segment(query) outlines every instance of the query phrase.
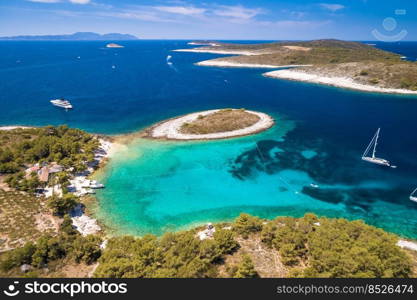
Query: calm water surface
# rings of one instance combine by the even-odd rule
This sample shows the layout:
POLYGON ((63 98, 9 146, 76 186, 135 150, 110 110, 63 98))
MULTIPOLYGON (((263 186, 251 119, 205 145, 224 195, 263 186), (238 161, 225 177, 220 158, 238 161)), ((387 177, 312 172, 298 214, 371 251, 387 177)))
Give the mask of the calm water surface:
MULTIPOLYGON (((153 233, 157 234, 211 221, 229 220, 243 211, 269 218, 279 215, 301 216, 306 212, 314 212, 320 215, 362 219, 369 223, 409 237, 417 238, 417 205, 407 198, 417 184, 417 97, 364 93, 310 84, 266 78, 262 76, 263 69, 237 69, 198 67, 192 63, 219 56, 209 54, 173 52, 169 50, 186 47, 186 41, 133 41, 124 43, 124 49, 105 49, 102 42, 0 42, 0 125, 30 125, 65 124, 98 133, 113 134, 132 132, 164 119, 189 112, 222 107, 242 107, 269 113, 276 118, 276 127, 257 135, 236 139, 208 142, 168 142, 136 140, 109 163, 101 178, 107 187, 98 194, 100 205, 95 214, 116 232, 138 234, 153 233), (378 127, 382 130, 377 154, 393 162, 399 168, 393 169, 362 162, 360 156, 378 127), (48 100, 63 96, 73 102, 74 110, 66 112, 50 105, 48 100), (172 66, 165 63, 168 55, 172 56, 172 66)), ((410 58, 417 57, 417 43, 376 45, 382 48, 403 54, 410 58)))

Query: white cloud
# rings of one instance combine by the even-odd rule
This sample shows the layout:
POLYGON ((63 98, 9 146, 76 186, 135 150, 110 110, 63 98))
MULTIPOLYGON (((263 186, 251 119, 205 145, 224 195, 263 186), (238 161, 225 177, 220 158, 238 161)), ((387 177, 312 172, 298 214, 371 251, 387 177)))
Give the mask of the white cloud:
POLYGON ((150 11, 138 10, 122 10, 120 11, 107 11, 99 12, 95 13, 95 15, 103 17, 119 18, 126 19, 131 19, 152 22, 168 23, 171 22, 178 22, 178 21, 168 18, 160 16, 154 12, 150 11))
POLYGON ((202 8, 199 8, 191 6, 187 7, 188 6, 155 6, 153 8, 159 11, 176 14, 185 15, 200 15, 206 12, 206 9, 202 8))
POLYGON ((228 17, 236 19, 247 20, 251 19, 260 14, 264 13, 263 9, 257 8, 246 8, 240 5, 234 6, 228 6, 222 5, 217 7, 219 8, 214 10, 213 9, 213 13, 218 16, 224 17, 228 17))
POLYGON ((331 23, 332 22, 328 20, 320 21, 304 21, 284 20, 279 20, 281 21, 269 22, 264 22, 264 25, 271 25, 275 26, 279 28, 302 29, 311 29, 323 26, 331 23))
POLYGON ((68 0, 72 3, 77 4, 86 4, 90 3, 90 0, 68 0))
POLYGON ((59 0, 27 0, 31 2, 42 3, 57 3, 61 1, 59 0))
MULTIPOLYGON (((55 3, 62 2, 62 0, 27 0, 27 1, 39 3, 55 3)), ((91 0, 67 0, 70 2, 76 4, 87 4, 91 2, 91 0)))
POLYGON ((332 4, 326 3, 322 3, 319 5, 323 8, 332 12, 336 12, 337 11, 345 8, 345 6, 341 4, 332 4))

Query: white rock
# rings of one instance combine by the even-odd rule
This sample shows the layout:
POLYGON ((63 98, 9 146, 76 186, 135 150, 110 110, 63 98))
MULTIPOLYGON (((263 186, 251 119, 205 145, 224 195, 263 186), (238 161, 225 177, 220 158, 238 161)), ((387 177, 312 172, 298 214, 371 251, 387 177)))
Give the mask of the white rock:
POLYGON ((397 242, 397 246, 399 246, 399 247, 415 251, 417 251, 417 243, 415 242, 408 241, 404 240, 400 240, 397 242))

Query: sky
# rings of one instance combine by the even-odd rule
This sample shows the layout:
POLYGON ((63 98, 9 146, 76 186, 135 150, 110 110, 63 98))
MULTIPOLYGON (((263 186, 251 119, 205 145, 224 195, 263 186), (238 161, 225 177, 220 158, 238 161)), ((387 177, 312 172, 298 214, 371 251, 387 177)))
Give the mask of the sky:
POLYGON ((337 0, 333 1, 269 0, 216 0, 210 1, 188 0, 0 0, 0 36, 62 34, 66 34, 82 31, 90 31, 100 33, 118 32, 132 34, 144 39, 206 39, 229 40, 305 40, 323 38, 335 38, 349 40, 417 40, 417 0, 337 0))

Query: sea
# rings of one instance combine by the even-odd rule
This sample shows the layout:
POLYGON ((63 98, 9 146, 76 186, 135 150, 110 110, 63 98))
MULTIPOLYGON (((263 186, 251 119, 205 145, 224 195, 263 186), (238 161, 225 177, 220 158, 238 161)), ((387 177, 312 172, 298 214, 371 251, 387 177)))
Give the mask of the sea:
MULTIPOLYGON (((8 41, 0 42, 0 125, 27 125, 36 126, 65 124, 94 133, 113 135, 132 133, 165 119, 196 111, 219 108, 244 108, 268 113, 276 119, 275 127, 256 135, 226 140, 183 142, 147 140, 137 138, 114 156, 103 170, 97 175, 106 187, 98 192, 94 215, 114 234, 161 234, 211 222, 229 221, 244 212, 264 218, 280 216, 301 216, 310 212, 321 216, 357 219, 408 238, 417 238, 417 203, 409 200, 409 195, 417 186, 417 96, 368 93, 320 85, 262 77, 266 69, 226 68, 196 66, 195 62, 223 56, 214 54, 175 52, 171 50, 190 47, 185 40, 140 40, 121 42, 126 48, 105 48, 105 43, 81 41, 40 42, 8 41), (377 149, 377 156, 390 160, 397 168, 384 167, 362 161, 362 154, 378 128, 381 132, 377 149), (60 97, 70 100, 75 109, 68 111, 52 106, 48 100, 60 97)), ((417 42, 373 43, 378 47, 402 54, 410 60, 417 60, 417 42)))

